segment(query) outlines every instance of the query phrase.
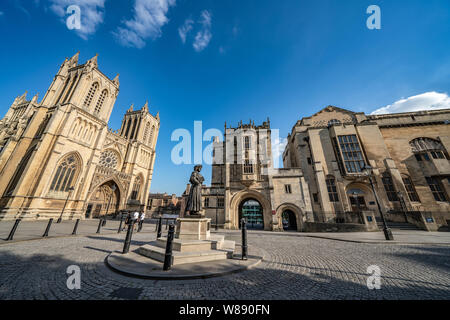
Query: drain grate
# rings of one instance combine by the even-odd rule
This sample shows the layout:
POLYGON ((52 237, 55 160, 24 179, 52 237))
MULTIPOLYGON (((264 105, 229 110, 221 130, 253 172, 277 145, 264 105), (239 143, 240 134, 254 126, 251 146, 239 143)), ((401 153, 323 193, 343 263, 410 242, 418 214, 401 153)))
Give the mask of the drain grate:
POLYGON ((134 300, 138 299, 141 294, 143 290, 142 288, 121 287, 113 291, 109 296, 121 299, 134 300))

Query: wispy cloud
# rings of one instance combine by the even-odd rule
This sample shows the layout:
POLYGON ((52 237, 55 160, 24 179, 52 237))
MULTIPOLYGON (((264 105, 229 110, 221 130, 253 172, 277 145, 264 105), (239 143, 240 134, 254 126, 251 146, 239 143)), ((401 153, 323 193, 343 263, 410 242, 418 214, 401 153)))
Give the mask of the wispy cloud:
POLYGON ((201 18, 199 22, 202 26, 201 30, 196 34, 193 46, 196 51, 199 52, 205 49, 209 44, 212 37, 211 28, 212 22, 212 18, 210 13, 208 10, 204 10, 201 14, 201 18))
POLYGON ((66 12, 67 8, 72 5, 78 5, 81 10, 81 29, 75 30, 80 37, 86 40, 89 36, 95 33, 98 25, 103 23, 104 15, 104 5, 106 0, 49 0, 51 4, 50 5, 50 10, 54 12, 57 16, 61 18, 64 23, 66 23, 65 17, 68 16, 66 12))
POLYGON ((183 45, 186 41, 186 38, 188 34, 193 28, 194 21, 191 19, 186 19, 184 23, 180 28, 179 26, 178 32, 182 42, 183 42, 183 45))
POLYGON ((445 93, 440 93, 432 91, 433 92, 428 92, 414 96, 399 100, 390 105, 380 108, 371 113, 374 115, 379 114, 399 113, 406 112, 411 112, 424 110, 428 110, 445 109, 450 108, 450 97, 445 93))
POLYGON ((123 27, 119 27, 113 34, 122 45, 130 47, 143 48, 146 44, 146 38, 155 39, 161 36, 161 29, 169 20, 167 16, 168 11, 171 6, 175 6, 176 0, 135 0, 134 9, 134 16, 132 20, 128 20, 124 22, 125 26, 123 27))

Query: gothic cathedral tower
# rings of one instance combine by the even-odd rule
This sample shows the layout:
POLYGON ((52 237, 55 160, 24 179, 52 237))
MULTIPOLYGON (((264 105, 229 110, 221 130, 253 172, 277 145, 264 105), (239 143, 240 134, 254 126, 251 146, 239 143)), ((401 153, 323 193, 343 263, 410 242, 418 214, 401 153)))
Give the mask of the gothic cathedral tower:
POLYGON ((26 94, 16 98, 4 118, 0 122, 0 219, 42 219, 59 217, 67 200, 63 218, 88 218, 117 212, 118 210, 145 206, 152 176, 156 142, 159 129, 159 115, 153 116, 149 113, 147 103, 140 111, 127 112, 123 123, 130 123, 129 118, 134 121, 131 131, 126 135, 113 131, 107 127, 119 90, 119 80, 117 75, 112 81, 98 69, 97 56, 93 57, 84 64, 78 65, 78 53, 71 58, 64 61, 41 102, 37 102, 37 96, 30 101, 26 101, 26 94))

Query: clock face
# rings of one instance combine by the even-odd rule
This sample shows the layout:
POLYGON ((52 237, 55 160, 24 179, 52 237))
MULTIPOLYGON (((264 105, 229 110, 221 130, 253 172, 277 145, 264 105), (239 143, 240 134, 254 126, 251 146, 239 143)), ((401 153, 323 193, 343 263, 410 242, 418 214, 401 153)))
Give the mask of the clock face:
POLYGON ((113 151, 109 150, 102 152, 100 159, 100 165, 105 167, 115 169, 117 168, 118 160, 117 154, 113 151))

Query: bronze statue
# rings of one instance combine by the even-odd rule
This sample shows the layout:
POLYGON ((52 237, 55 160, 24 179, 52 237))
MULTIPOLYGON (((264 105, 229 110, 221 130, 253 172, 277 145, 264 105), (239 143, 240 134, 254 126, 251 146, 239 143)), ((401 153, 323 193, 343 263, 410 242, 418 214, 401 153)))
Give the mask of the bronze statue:
POLYGON ((190 180, 191 186, 186 206, 185 212, 189 212, 189 215, 199 215, 202 210, 202 185, 204 181, 204 177, 200 173, 202 166, 200 165, 196 165, 191 175, 190 180))

